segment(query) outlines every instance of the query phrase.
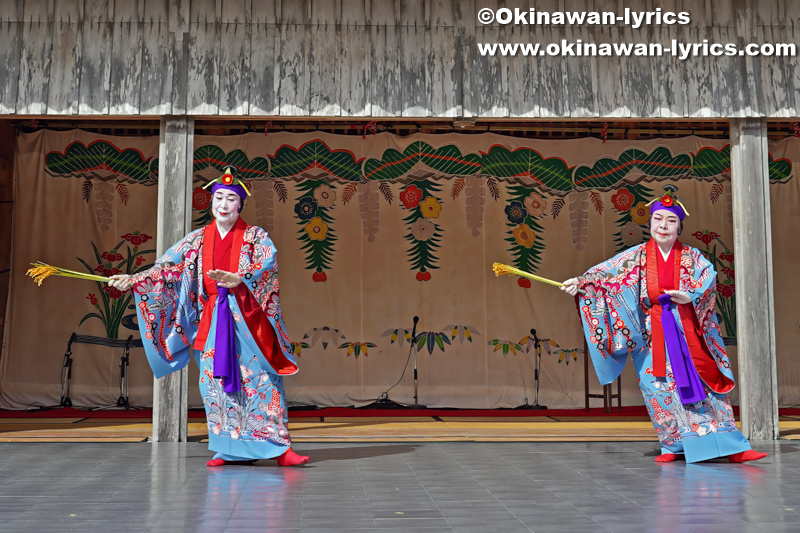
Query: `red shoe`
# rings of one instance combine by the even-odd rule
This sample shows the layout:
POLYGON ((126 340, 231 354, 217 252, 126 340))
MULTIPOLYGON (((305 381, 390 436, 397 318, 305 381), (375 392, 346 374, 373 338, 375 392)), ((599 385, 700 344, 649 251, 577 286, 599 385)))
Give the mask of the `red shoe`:
POLYGON ((289 447, 282 455, 277 458, 278 466, 298 466, 306 463, 311 459, 307 456, 302 456, 297 454, 289 447))
POLYGON ((763 458, 767 456, 768 454, 764 452, 758 452, 752 449, 748 450, 727 456, 730 463, 741 463, 751 461, 755 461, 763 458))
POLYGON ((656 457, 655 460, 656 462, 663 463, 673 462, 677 460, 677 454, 666 453, 656 457))
POLYGON ((225 460, 218 458, 214 459, 212 459, 207 462, 207 466, 215 467, 218 466, 222 466, 226 464, 227 464, 225 460))

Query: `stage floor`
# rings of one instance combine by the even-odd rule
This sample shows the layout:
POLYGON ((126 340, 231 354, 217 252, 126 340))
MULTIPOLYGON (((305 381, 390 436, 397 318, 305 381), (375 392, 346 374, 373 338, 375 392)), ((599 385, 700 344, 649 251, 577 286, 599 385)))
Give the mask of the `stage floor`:
MULTIPOLYGON (((563 416, 522 416, 516 414, 508 417, 448 416, 359 417, 355 416, 291 416, 289 426, 293 441, 298 442, 525 442, 657 441, 650 419, 643 415, 563 416)), ((137 416, 137 411, 118 412, 106 411, 100 416, 46 417, 47 411, 34 418, 16 417, 0 418, 0 442, 145 442, 152 434, 151 418, 137 416)), ((800 439, 800 415, 780 416, 781 439, 800 439)), ((189 417, 188 440, 198 442, 207 442, 207 430, 204 417, 189 417)), ((69 414, 81 412, 72 409, 69 414)))
POLYGON ((659 450, 655 442, 542 442, 510 443, 442 442, 392 443, 296 443, 296 451, 310 455, 313 461, 301 468, 278 468, 274 461, 260 461, 252 466, 205 467, 210 454, 203 443, 12 443, 0 444, 0 467, 7 482, 0 484, 0 531, 30 531, 271 532, 364 532, 389 530, 407 532, 601 532, 632 533, 787 532, 800 530, 800 444, 789 441, 753 442, 754 448, 771 453, 765 460, 742 465, 714 462, 688 465, 682 462, 660 465, 652 460, 659 450))

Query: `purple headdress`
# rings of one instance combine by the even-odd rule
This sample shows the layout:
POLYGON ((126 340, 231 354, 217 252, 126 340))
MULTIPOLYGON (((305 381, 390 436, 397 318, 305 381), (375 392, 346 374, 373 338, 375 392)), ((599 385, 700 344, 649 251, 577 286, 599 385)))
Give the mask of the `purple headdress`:
POLYGON ((678 190, 676 186, 672 185, 666 185, 663 187, 666 192, 663 196, 654 200, 649 203, 651 216, 657 211, 664 210, 676 215, 682 222, 689 214, 685 207, 680 200, 674 193, 678 190))
POLYGON ((251 194, 243 181, 238 178, 238 170, 233 166, 226 166, 224 170, 224 174, 208 183, 202 188, 206 189, 210 186, 212 187, 211 191, 212 195, 218 190, 222 189, 229 190, 239 195, 242 200, 245 200, 251 194))

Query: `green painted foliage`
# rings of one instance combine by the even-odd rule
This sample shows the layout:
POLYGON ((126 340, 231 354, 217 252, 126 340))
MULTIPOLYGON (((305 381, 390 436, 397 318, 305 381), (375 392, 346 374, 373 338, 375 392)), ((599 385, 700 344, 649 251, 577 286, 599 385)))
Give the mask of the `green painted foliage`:
POLYGON ((659 147, 649 154, 641 150, 632 148, 622 152, 617 159, 604 157, 591 166, 582 166, 575 169, 574 181, 575 185, 586 188, 599 189, 611 188, 618 184, 631 172, 635 171, 649 176, 664 177, 673 177, 685 174, 691 170, 692 166, 691 156, 687 154, 679 154, 674 157, 666 147, 659 147))
POLYGON ((113 173, 127 178, 132 181, 144 183, 151 179, 150 158, 146 158, 138 149, 131 148, 121 149, 109 142, 101 140, 90 143, 88 146, 79 141, 74 142, 68 145, 64 153, 52 152, 45 155, 45 167, 49 172, 59 175, 79 175, 90 172, 104 172, 113 173))
POLYGON ((559 191, 568 191, 572 189, 572 171, 561 158, 544 158, 537 151, 527 148, 519 148, 513 151, 505 147, 497 145, 492 147, 481 159, 483 174, 499 178, 520 177, 529 177, 545 187, 559 191))
POLYGON ((311 169, 321 169, 340 179, 348 181, 361 181, 362 176, 361 167, 361 160, 356 160, 352 152, 345 150, 330 150, 323 142, 317 140, 306 143, 298 148, 287 146, 281 147, 272 158, 272 175, 276 177, 287 177, 296 176, 311 169))
POLYGON ((436 149, 423 141, 416 141, 411 144, 402 152, 391 148, 386 150, 380 159, 371 158, 366 160, 364 167, 364 172, 367 179, 374 180, 393 180, 401 177, 411 171, 418 163, 422 163, 429 168, 443 174, 454 176, 460 176, 478 174, 481 170, 481 161, 477 154, 462 155, 457 146, 449 145, 436 149))

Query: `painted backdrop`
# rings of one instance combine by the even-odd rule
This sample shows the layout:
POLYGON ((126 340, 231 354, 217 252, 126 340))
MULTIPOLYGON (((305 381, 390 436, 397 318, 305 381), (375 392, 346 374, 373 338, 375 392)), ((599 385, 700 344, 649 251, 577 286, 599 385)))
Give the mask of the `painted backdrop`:
MULTIPOLYGON (((417 339, 420 402, 433 407, 489 408, 514 407, 534 400, 534 354, 531 329, 543 340, 539 402, 555 409, 583 406, 583 344, 573 301, 554 287, 511 277, 495 278, 490 264, 505 262, 558 281, 576 275, 618 251, 648 239, 646 204, 668 184, 676 184, 690 212, 681 241, 705 251, 718 270, 718 309, 724 334, 735 338, 735 257, 743 251, 733 250, 729 146, 723 141, 691 137, 645 141, 539 141, 485 134, 339 136, 315 132, 306 134, 273 133, 223 137, 195 136, 193 216, 196 227, 210 222, 209 194, 200 188, 230 163, 238 166, 254 191, 242 217, 266 229, 277 245, 283 309, 301 372, 287 381, 288 401, 321 405, 365 405, 400 379, 409 356, 413 316, 419 316, 417 339)), ((63 353, 72 332, 116 338, 138 335, 130 297, 92 282, 51 277, 41 288, 24 276, 30 262, 39 260, 68 268, 108 274, 141 270, 154 262, 158 169, 158 138, 100 136, 79 131, 39 132, 18 137, 12 281, 5 345, 0 363, 0 406, 8 408, 58 404, 63 353)), ((777 347, 781 404, 800 404, 800 365, 798 350, 800 282, 797 276, 800 193, 795 169, 800 158, 800 138, 770 144, 777 347)), ((116 401, 119 350, 75 345, 71 398, 76 405, 104 405, 116 401)), ((141 350, 132 352, 131 402, 150 406, 153 380, 141 350)), ((414 402, 410 369, 388 395, 397 402, 414 402)), ((642 402, 631 368, 622 375, 625 404, 642 402)), ((195 387, 189 402, 200 405, 195 387)))

